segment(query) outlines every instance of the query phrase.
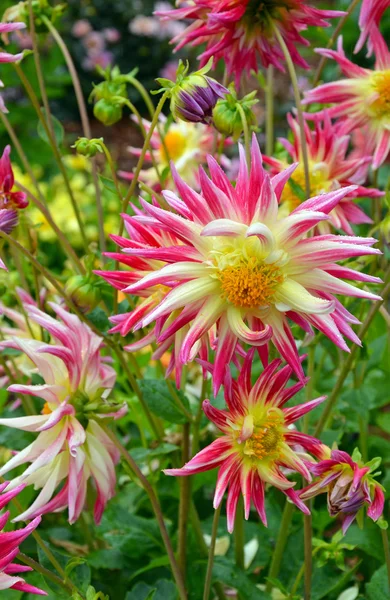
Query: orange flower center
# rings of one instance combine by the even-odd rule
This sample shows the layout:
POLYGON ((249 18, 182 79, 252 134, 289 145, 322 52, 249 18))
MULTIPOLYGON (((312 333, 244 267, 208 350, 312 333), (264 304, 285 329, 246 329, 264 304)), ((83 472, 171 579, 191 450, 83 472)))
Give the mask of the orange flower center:
POLYGON ((281 425, 279 415, 269 415, 263 423, 259 426, 255 426, 253 433, 249 439, 245 443, 244 454, 255 457, 256 459, 273 458, 277 458, 279 454, 279 447, 284 438, 280 425, 281 425))
POLYGON ((159 150, 161 156, 163 160, 167 162, 170 160, 176 160, 182 156, 185 150, 187 142, 186 138, 180 131, 172 130, 168 131, 164 138, 164 143, 162 143, 159 150))
POLYGON ((374 89, 380 96, 372 103, 370 107, 376 117, 382 117, 386 116, 390 117, 390 70, 374 73, 372 76, 372 84, 374 89))
POLYGON ((51 410, 48 403, 49 402, 45 402, 45 403, 41 411, 41 414, 48 415, 46 414, 51 414, 52 411, 51 410))
POLYGON ((221 283, 223 295, 227 301, 237 307, 246 308, 256 308, 270 303, 278 285, 282 282, 283 278, 281 271, 278 267, 259 262, 255 259, 251 258, 248 263, 244 263, 234 266, 229 266, 220 271, 218 277, 221 283))

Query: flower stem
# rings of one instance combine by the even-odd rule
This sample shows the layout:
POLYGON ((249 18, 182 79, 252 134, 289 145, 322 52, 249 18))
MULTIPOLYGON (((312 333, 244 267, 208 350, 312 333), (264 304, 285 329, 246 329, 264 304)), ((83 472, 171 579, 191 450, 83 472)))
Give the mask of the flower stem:
POLYGON ((244 547, 245 543, 244 526, 244 513, 242 496, 240 495, 237 506, 237 512, 235 520, 234 533, 235 557, 235 561, 238 568, 244 570, 244 547))
POLYGON ((312 514, 306 515, 305 513, 304 518, 304 600, 311 600, 311 590, 312 568, 312 514))
MULTIPOLYGON (((179 521, 178 530, 178 559, 183 579, 185 579, 186 569, 186 555, 187 529, 189 509, 191 494, 191 477, 182 477, 180 481, 179 521)), ((184 423, 183 428, 182 457, 182 464, 184 464, 190 460, 190 423, 184 423)))
MULTIPOLYGON (((79 78, 72 58, 59 32, 44 14, 41 19, 45 24, 55 40, 62 53, 71 77, 79 110, 84 136, 91 139, 91 130, 83 94, 79 78)), ((104 230, 104 217, 101 193, 97 172, 96 162, 93 157, 91 161, 92 167, 92 178, 95 189, 97 214, 98 218, 99 242, 101 252, 106 251, 106 244, 104 230)))
POLYGON ((139 480, 143 488, 148 496, 152 506, 169 559, 172 571, 178 590, 180 600, 187 600, 187 595, 183 578, 174 554, 173 550, 165 524, 160 504, 151 484, 141 471, 135 461, 106 424, 101 424, 107 434, 120 452, 122 456, 129 466, 131 470, 139 480))
MULTIPOLYGON (((360 346, 354 345, 344 363, 332 392, 326 404, 320 419, 317 424, 314 434, 317 438, 321 434, 326 424, 340 392, 354 362, 354 361, 360 346)), ((389 266, 386 273, 385 280, 385 286, 382 293, 382 301, 377 301, 373 303, 358 333, 358 337, 362 340, 367 332, 375 316, 379 310, 382 304, 386 300, 390 293, 390 266, 389 266)))
POLYGON ((385 556, 385 562, 386 562, 388 581, 389 591, 390 593, 390 552, 388 534, 386 529, 381 528, 381 532, 383 547, 384 552, 385 556))
POLYGON ((218 508, 215 510, 212 527, 212 532, 208 558, 207 568, 205 582, 204 587, 203 600, 209 600, 212 578, 212 573, 214 558, 215 545, 217 536, 218 528, 218 524, 220 516, 221 508, 221 503, 218 508))
MULTIPOLYGON (((294 509, 294 505, 287 500, 283 512, 277 539, 274 551, 272 558, 268 576, 269 579, 276 579, 279 574, 282 558, 288 538, 289 528, 291 522, 294 509)), ((267 593, 272 592, 273 585, 271 581, 267 581, 266 588, 267 593)))
POLYGON ((308 157, 304 119, 298 81, 296 71, 290 54, 286 44, 277 26, 271 20, 276 37, 284 55, 287 65, 293 89, 297 112, 300 131, 300 139, 302 155, 304 170, 306 199, 310 197, 310 177, 308 157))
POLYGON ((17 556, 18 560, 31 567, 33 570, 42 574, 45 579, 48 579, 68 592, 72 593, 72 588, 67 584, 60 578, 51 571, 42 566, 42 565, 31 558, 20 552, 17 556))
POLYGON ((241 106, 238 102, 236 106, 240 114, 241 119, 243 128, 245 145, 246 157, 248 168, 249 169, 251 165, 251 161, 250 140, 250 134, 248 124, 246 117, 245 112, 242 106, 241 106))
POLYGON ((266 97, 266 153, 268 156, 272 156, 274 148, 274 88, 273 84, 274 80, 274 68, 271 64, 267 70, 266 97))

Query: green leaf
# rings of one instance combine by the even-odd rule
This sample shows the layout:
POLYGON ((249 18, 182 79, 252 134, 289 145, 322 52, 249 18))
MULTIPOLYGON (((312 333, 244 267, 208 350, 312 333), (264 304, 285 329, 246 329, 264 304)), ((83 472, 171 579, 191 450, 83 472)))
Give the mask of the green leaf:
POLYGON ((118 196, 114 181, 111 179, 99 174, 99 179, 105 189, 106 189, 117 196, 118 196))
MULTIPOLYGON (((64 129, 62 125, 58 119, 51 114, 51 121, 55 139, 58 146, 59 146, 63 143, 64 135, 64 129)), ((46 131, 40 120, 38 123, 37 130, 39 137, 48 144, 51 145, 50 139, 47 135, 46 131)), ((41 108, 45 120, 47 121, 46 113, 44 108, 41 108)))
POLYGON ((347 543, 354 544, 358 549, 375 558, 381 561, 384 559, 382 547, 381 533, 377 525, 366 519, 365 522, 364 529, 359 529, 358 525, 352 525, 346 534, 344 540, 347 543))
POLYGON ((102 332, 105 333, 110 327, 110 323, 106 314, 100 307, 96 307, 95 309, 86 315, 89 320, 102 332))
POLYGON ((234 563, 228 559, 221 557, 216 557, 214 562, 213 571, 213 581, 218 581, 237 590, 242 600, 269 600, 270 596, 258 588, 247 576, 242 570, 238 569, 234 563))
POLYGON ((377 425, 387 433, 390 433, 390 413, 380 413, 377 418, 376 421, 377 425))
POLYGON ((184 413, 189 410, 189 404, 187 399, 182 392, 175 389, 175 393, 179 399, 179 403, 174 399, 165 380, 151 379, 139 380, 139 385, 143 394, 145 401, 152 412, 156 415, 166 420, 171 423, 175 423, 180 424, 188 422, 188 416, 184 413))
POLYGON ((130 452, 131 455, 137 463, 145 462, 151 459, 171 453, 179 449, 179 447, 175 445, 167 443, 164 443, 152 449, 139 447, 131 449, 130 452))
POLYGON ((165 579, 160 579, 151 586, 144 582, 140 582, 135 585, 130 592, 127 593, 125 600, 177 600, 178 596, 176 589, 176 587, 173 582, 165 579))
POLYGON ((384 565, 376 571, 370 581, 366 586, 367 600, 388 600, 390 597, 390 590, 388 582, 387 571, 386 565, 384 565))

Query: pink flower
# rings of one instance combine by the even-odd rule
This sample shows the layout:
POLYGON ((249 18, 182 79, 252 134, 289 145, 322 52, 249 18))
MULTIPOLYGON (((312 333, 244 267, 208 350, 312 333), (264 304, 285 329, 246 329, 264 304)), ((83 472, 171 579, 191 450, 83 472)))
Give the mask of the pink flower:
POLYGON ((368 37, 368 55, 371 55, 373 51, 373 46, 371 36, 377 35, 377 29, 383 14, 390 6, 390 0, 363 0, 359 18, 359 26, 361 33, 358 41, 353 52, 355 53, 359 52, 363 47, 368 37))
POLYGON ((375 471, 380 463, 380 459, 374 459, 365 465, 361 461, 360 453, 355 451, 351 458, 346 452, 327 448, 324 453, 325 459, 310 467, 311 472, 319 478, 299 493, 300 498, 306 500, 324 492, 328 493, 328 509, 331 516, 341 515, 343 523, 342 528, 344 535, 355 518, 357 514, 364 506, 368 506, 367 515, 376 522, 383 513, 384 503, 384 495, 382 486, 375 481, 375 471))
MULTIPOLYGON (((10 516, 9 510, 0 516, 0 590, 13 589, 21 592, 45 596, 46 592, 25 582, 25 580, 18 575, 25 572, 32 571, 32 568, 24 565, 20 565, 12 562, 20 552, 19 546, 37 527, 41 521, 41 517, 37 517, 22 529, 5 532, 3 530, 10 516)), ((19 485, 11 491, 4 493, 0 495, 0 510, 25 487, 24 485, 19 485)), ((4 490, 9 482, 0 483, 0 493, 4 490)))
POLYGON ((307 232, 329 218, 328 213, 355 187, 348 187, 317 196, 301 204, 287 217, 281 218, 278 202, 284 187, 297 165, 293 165, 272 178, 265 172, 257 140, 254 135, 251 154, 252 167, 249 171, 242 147, 239 175, 234 187, 213 157, 208 157, 210 179, 201 167, 199 174, 201 193, 195 192, 180 178, 172 163, 172 172, 180 197, 168 190, 162 193, 171 210, 162 209, 155 200, 152 205, 141 199, 142 211, 125 219, 138 231, 148 231, 148 242, 139 244, 137 237, 125 251, 129 266, 137 265, 138 272, 130 271, 126 293, 148 296, 158 289, 161 299, 158 305, 145 306, 137 314, 134 310, 131 326, 134 331, 155 323, 154 335, 159 344, 165 344, 172 335, 181 335, 181 345, 177 350, 176 364, 184 364, 194 359, 207 345, 215 349, 214 390, 219 390, 226 366, 241 343, 259 347, 262 359, 267 360, 267 344, 272 340, 278 351, 300 377, 304 377, 295 342, 288 323, 289 318, 309 333, 313 325, 342 349, 348 351, 343 335, 359 344, 359 339, 348 324, 358 322, 333 295, 338 294, 373 299, 380 297, 346 283, 342 279, 369 282, 380 282, 377 278, 337 265, 336 261, 359 256, 379 254, 379 250, 371 248, 376 239, 331 235, 307 237, 307 232), (179 239, 179 243, 173 243, 167 233, 179 239), (154 242, 157 233, 160 240, 154 242))
MULTIPOLYGON (((365 69, 353 63, 347 59, 342 47, 342 37, 339 38, 337 51, 325 49, 315 50, 321 55, 332 58, 338 62, 343 74, 349 78, 321 85, 305 94, 304 103, 319 103, 334 104, 332 108, 327 109, 331 118, 339 118, 342 124, 338 134, 347 134, 355 129, 366 125, 369 133, 367 140, 368 153, 373 146, 374 152, 372 164, 373 169, 377 169, 386 159, 390 150, 390 53, 385 42, 377 29, 371 39, 376 56, 375 70, 365 69)), ((307 117, 316 119, 324 116, 324 111, 314 114, 307 117)))
MULTIPOLYGON (((0 35, 4 36, 6 34, 22 29, 26 27, 25 23, 18 22, 16 23, 0 23, 0 35)), ((4 63, 17 62, 23 58, 23 52, 15 55, 5 52, 0 52, 0 63, 4 63)))
POLYGON ((202 450, 181 468, 164 470, 165 474, 178 476, 189 475, 220 467, 214 499, 214 508, 218 507, 228 486, 227 508, 228 532, 233 531, 237 502, 241 492, 243 496, 245 505, 245 518, 248 519, 252 501, 263 523, 267 525, 264 502, 264 491, 266 482, 279 489, 306 514, 310 513, 293 488, 296 483, 287 479, 282 471, 283 467, 298 473, 310 481, 311 477, 308 468, 313 462, 307 451, 316 456, 322 456, 323 446, 319 440, 290 428, 292 423, 324 401, 325 397, 321 397, 306 403, 288 408, 284 407, 285 403, 304 387, 305 381, 296 384, 289 388, 285 388, 293 370, 287 366, 277 372, 282 361, 278 359, 267 366, 252 387, 251 380, 251 369, 254 352, 252 349, 246 357, 240 371, 237 381, 231 379, 230 368, 226 367, 225 384, 225 398, 228 410, 220 410, 212 406, 208 400, 203 401, 203 409, 206 415, 217 427, 224 434, 202 450))
MULTIPOLYGON (((325 111, 323 124, 318 120, 313 131, 305 122, 305 134, 309 163, 311 195, 316 195, 352 185, 357 184, 355 189, 345 196, 329 214, 331 221, 319 223, 319 230, 323 233, 329 232, 330 224, 335 228, 344 230, 349 236, 354 234, 351 224, 372 223, 371 219, 356 205, 353 199, 363 197, 378 197, 385 194, 377 189, 361 187, 367 177, 367 172, 373 157, 366 154, 355 160, 346 156, 350 141, 350 135, 339 135, 339 128, 337 124, 333 124, 325 111)), ((288 120, 293 136, 293 142, 283 138, 279 139, 292 161, 299 163, 290 180, 299 187, 304 195, 305 182, 299 126, 296 120, 288 114, 288 120)), ((303 200, 291 186, 287 184, 281 196, 281 201, 287 214, 296 208, 303 200)), ((288 165, 287 160, 279 160, 272 157, 264 157, 264 161, 272 166, 271 173, 276 174, 284 170, 288 165)))
POLYGON ((243 72, 250 74, 251 70, 258 71, 258 59, 266 67, 271 64, 284 72, 284 55, 275 35, 274 27, 278 29, 286 44, 294 62, 301 67, 308 68, 309 64, 300 56, 296 44, 309 45, 309 43, 301 34, 308 26, 325 27, 329 25, 326 19, 344 15, 342 11, 320 10, 310 6, 303 0, 273 0, 269 2, 254 3, 250 0, 194 0, 180 8, 156 12, 164 20, 183 20, 190 21, 189 26, 172 39, 177 51, 186 45, 197 46, 207 43, 206 49, 199 57, 202 67, 212 56, 215 61, 224 60, 229 74, 234 74, 237 85, 243 72))
POLYGON ((22 350, 34 364, 44 383, 37 385, 14 384, 7 389, 12 392, 35 396, 45 401, 41 414, 0 420, 1 425, 38 433, 38 437, 27 447, 13 456, 0 471, 0 476, 20 465, 30 463, 23 473, 11 480, 6 489, 11 490, 21 484, 32 485, 41 491, 30 507, 14 520, 29 519, 43 513, 62 510, 68 507, 70 524, 76 521, 84 507, 88 480, 93 479, 97 492, 97 497, 94 510, 95 521, 99 523, 106 503, 115 494, 115 465, 119 458, 119 453, 97 420, 106 417, 119 418, 125 411, 125 407, 108 403, 107 398, 115 381, 115 371, 104 363, 100 354, 102 340, 75 316, 53 303, 49 304, 61 320, 48 316, 33 305, 24 306, 29 319, 43 327, 55 341, 54 345, 31 339, 15 338, 1 342, 1 348, 13 348, 22 350))

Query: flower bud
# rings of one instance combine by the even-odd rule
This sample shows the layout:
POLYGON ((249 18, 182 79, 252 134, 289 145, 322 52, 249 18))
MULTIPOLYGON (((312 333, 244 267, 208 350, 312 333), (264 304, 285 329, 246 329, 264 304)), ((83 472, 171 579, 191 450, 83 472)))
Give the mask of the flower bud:
POLYGON ((98 285, 94 285, 90 276, 74 275, 68 281, 65 287, 65 291, 70 297, 76 306, 83 312, 90 312, 98 305, 101 299, 101 293, 98 285))
POLYGON ((256 118, 251 107, 259 101, 255 97, 256 91, 251 92, 239 100, 233 84, 229 88, 229 93, 222 99, 218 100, 214 108, 212 115, 213 124, 219 132, 226 136, 232 136, 235 141, 238 139, 243 131, 243 126, 241 112, 238 107, 239 104, 244 112, 248 127, 256 126, 256 118))
POLYGON ((106 126, 110 126, 114 124, 119 121, 122 117, 122 107, 117 103, 109 100, 101 99, 95 104, 94 109, 94 116, 101 122, 106 126))
POLYGON ((159 78, 156 80, 164 86, 160 91, 169 91, 171 102, 170 108, 175 119, 179 119, 190 122, 201 122, 207 124, 211 122, 212 112, 215 105, 218 100, 228 93, 227 89, 213 78, 206 76, 206 74, 210 69, 212 61, 211 58, 207 65, 198 71, 187 75, 189 68, 188 62, 186 66, 180 61, 176 76, 176 83, 164 78, 159 78))
POLYGON ((99 152, 103 151, 102 147, 102 143, 104 142, 103 138, 98 138, 90 139, 83 137, 78 139, 72 147, 76 149, 77 153, 89 157, 93 157, 99 152))

